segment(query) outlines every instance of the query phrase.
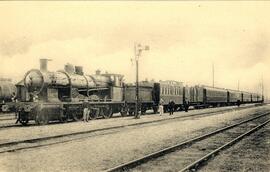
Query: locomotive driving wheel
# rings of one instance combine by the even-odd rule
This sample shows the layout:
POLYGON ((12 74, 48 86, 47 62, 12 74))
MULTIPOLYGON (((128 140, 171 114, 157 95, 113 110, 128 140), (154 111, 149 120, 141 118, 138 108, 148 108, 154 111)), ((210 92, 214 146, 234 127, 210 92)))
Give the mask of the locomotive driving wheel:
POLYGON ((81 121, 83 118, 83 116, 81 112, 77 111, 76 111, 74 112, 73 113, 73 120, 76 121, 81 121))
POLYGON ((65 123, 68 122, 68 121, 67 117, 63 116, 64 117, 60 117, 60 121, 61 123, 65 123))
POLYGON ((122 117, 124 117, 128 116, 128 111, 126 110, 121 110, 120 114, 121 114, 122 117))
POLYGON ((146 113, 146 109, 147 108, 143 107, 141 109, 141 114, 145 114, 146 113))
POLYGON ((89 119, 96 119, 98 117, 100 109, 99 111, 99 108, 91 108, 90 114, 89 115, 89 119))
POLYGON ((128 115, 128 106, 126 104, 122 106, 120 113, 122 117, 124 117, 128 115))
POLYGON ((44 125, 49 123, 49 118, 47 113, 43 113, 41 112, 37 114, 35 121, 38 125, 44 125))
POLYGON ((135 113, 135 111, 131 110, 129 110, 128 113, 130 115, 134 115, 135 113))
POLYGON ((104 117, 103 118, 107 119, 108 118, 112 117, 113 111, 112 112, 112 107, 108 106, 100 108, 100 115, 104 117))

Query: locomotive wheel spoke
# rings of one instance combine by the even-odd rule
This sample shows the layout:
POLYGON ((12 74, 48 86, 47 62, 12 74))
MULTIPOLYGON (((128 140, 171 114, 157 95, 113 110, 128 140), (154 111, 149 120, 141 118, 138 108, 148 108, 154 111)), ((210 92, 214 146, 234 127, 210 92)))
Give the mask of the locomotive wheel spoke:
POLYGON ((81 121, 83 117, 83 115, 79 112, 74 112, 73 115, 73 119, 76 121, 81 121))
POLYGON ((68 121, 66 117, 60 117, 60 122, 65 123, 68 121))
POLYGON ((38 115, 39 117, 38 118, 38 122, 36 123, 43 125, 44 125, 48 124, 49 120, 48 118, 48 114, 44 114, 42 113, 38 115))
POLYGON ((120 113, 122 117, 128 116, 127 115, 128 112, 126 111, 121 111, 120 113))
POLYGON ((98 109, 91 109, 89 116, 89 119, 96 119, 98 115, 99 111, 98 109))
POLYGON ((124 117, 128 115, 128 108, 125 104, 121 109, 120 113, 122 117, 124 117))
POLYGON ((146 113, 146 109, 144 108, 141 109, 141 114, 145 114, 146 113))
POLYGON ((100 115, 104 117, 102 118, 105 118, 106 119, 111 117, 112 115, 112 108, 110 107, 102 107, 104 108, 100 108, 100 115))
POLYGON ((129 111, 128 114, 130 115, 134 115, 136 113, 133 111, 129 111))

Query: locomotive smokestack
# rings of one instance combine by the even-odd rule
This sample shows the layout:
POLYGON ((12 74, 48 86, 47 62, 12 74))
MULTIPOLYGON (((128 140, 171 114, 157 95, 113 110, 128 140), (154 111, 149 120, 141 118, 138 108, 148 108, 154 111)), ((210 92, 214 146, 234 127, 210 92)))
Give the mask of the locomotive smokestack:
POLYGON ((52 61, 49 59, 40 59, 40 71, 42 72, 46 72, 48 70, 47 67, 48 61, 52 61))

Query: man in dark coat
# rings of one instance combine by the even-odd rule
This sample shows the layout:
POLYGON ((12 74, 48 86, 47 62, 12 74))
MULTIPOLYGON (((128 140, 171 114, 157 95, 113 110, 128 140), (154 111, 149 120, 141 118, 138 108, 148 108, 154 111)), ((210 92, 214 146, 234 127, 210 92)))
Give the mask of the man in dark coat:
POLYGON ((172 100, 170 100, 169 105, 169 109, 170 115, 173 115, 175 107, 175 102, 172 100))

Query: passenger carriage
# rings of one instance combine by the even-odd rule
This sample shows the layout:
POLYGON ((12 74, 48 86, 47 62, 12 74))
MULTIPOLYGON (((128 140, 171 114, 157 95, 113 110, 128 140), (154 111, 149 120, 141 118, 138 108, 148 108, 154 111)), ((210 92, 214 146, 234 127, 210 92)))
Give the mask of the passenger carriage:
POLYGON ((168 111, 169 100, 174 101, 175 105, 175 110, 189 109, 188 108, 190 99, 189 98, 189 89, 184 87, 182 82, 174 81, 160 81, 160 99, 164 100, 163 101, 164 110, 165 112, 168 111))

